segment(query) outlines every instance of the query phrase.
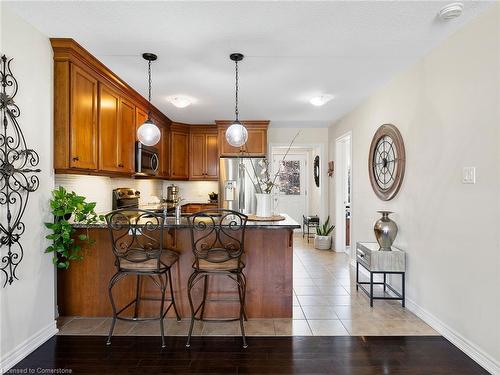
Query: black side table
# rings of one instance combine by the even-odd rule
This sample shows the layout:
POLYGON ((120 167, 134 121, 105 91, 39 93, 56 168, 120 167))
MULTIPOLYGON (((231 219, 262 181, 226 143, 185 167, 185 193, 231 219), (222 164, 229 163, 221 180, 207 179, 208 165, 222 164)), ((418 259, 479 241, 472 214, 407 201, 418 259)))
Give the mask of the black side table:
POLYGON ((307 234, 307 240, 309 244, 309 239, 312 238, 310 234, 310 228, 317 228, 319 225, 319 218, 317 215, 309 216, 304 216, 303 214, 303 222, 302 226, 303 232, 303 239, 306 234, 307 234), (305 230, 306 226, 307 228, 307 233, 305 230))
POLYGON ((356 245, 356 290, 361 289, 370 298, 370 306, 373 307, 373 300, 377 299, 382 300, 401 300, 403 308, 405 305, 405 254, 402 250, 392 247, 393 251, 380 251, 377 243, 365 242, 358 242, 356 245), (387 274, 391 275, 394 274, 401 275, 402 285, 401 293, 395 290, 391 285, 387 284, 387 274), (384 292, 388 289, 393 292, 396 296, 374 296, 373 285, 383 285, 384 292), (368 271, 370 275, 370 281, 359 281, 359 267, 360 265, 368 271), (375 282, 373 276, 377 274, 383 274, 383 282, 375 282), (368 290, 362 285, 370 285, 368 290))

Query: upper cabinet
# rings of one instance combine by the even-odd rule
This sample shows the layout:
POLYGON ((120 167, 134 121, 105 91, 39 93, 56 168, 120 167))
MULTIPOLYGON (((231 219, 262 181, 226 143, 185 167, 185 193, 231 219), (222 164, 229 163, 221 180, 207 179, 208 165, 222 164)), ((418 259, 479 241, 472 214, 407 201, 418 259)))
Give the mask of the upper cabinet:
POLYGON ((136 127, 136 119, 135 121, 136 107, 132 102, 122 97, 120 98, 119 123, 118 149, 119 161, 118 168, 125 173, 134 173, 135 169, 135 149, 136 127))
POLYGON ((171 123, 170 140, 169 144, 170 148, 170 178, 173 180, 185 180, 189 179, 189 125, 177 123, 171 123))
POLYGON ((214 126, 202 126, 196 125, 190 127, 190 157, 189 180, 218 180, 219 159, 218 150, 218 139, 217 128, 214 126))
POLYGON ((135 172, 135 148, 137 128, 147 120, 149 110, 152 120, 161 128, 161 141, 155 146, 161 154, 157 178, 176 180, 217 180, 219 176, 219 157, 244 155, 255 156, 265 156, 267 149, 267 129, 270 121, 243 121, 248 131, 248 141, 242 148, 230 147, 225 138, 225 131, 232 121, 216 121, 216 125, 191 125, 172 122, 154 106, 149 106, 149 102, 72 39, 53 38, 51 42, 54 53, 54 166, 57 173, 70 173, 112 176, 132 176, 135 172))
MULTIPOLYGON (((98 97, 98 83, 97 79, 85 71, 71 64, 70 94, 70 107, 69 126, 71 130, 68 135, 70 138, 70 148, 66 157, 65 164, 72 168, 97 170, 97 131, 98 97)), ((60 138, 56 138, 54 143, 56 148, 60 138)))
POLYGON ((116 91, 101 83, 99 86, 99 146, 99 170, 105 171, 116 172, 120 170, 121 156, 119 152, 120 104, 120 96, 116 91))
POLYGON ((218 136, 219 156, 236 156, 240 155, 257 156, 265 156, 267 153, 267 130, 269 125, 269 121, 242 121, 248 132, 248 139, 245 145, 239 148, 229 145, 225 137, 226 129, 231 125, 232 121, 221 121, 217 120, 216 122, 218 130, 218 136))
MULTIPOLYGON (((103 175, 133 175, 135 170, 135 156, 136 126, 143 123, 147 118, 146 108, 149 108, 147 100, 140 95, 72 39, 56 39, 51 39, 54 55, 54 164, 56 173, 79 173, 103 175)), ((170 123, 169 119, 152 105, 151 110, 160 127, 170 123)))

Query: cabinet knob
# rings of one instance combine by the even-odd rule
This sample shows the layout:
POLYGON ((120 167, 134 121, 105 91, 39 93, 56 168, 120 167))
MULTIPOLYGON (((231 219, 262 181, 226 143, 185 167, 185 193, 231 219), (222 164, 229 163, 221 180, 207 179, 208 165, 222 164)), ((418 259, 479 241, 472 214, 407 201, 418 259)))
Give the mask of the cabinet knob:
POLYGON ((123 168, 125 166, 123 164, 119 164, 118 166, 119 168, 123 168))
POLYGON ((76 156, 71 159, 74 161, 79 161, 79 157, 77 156, 76 156))

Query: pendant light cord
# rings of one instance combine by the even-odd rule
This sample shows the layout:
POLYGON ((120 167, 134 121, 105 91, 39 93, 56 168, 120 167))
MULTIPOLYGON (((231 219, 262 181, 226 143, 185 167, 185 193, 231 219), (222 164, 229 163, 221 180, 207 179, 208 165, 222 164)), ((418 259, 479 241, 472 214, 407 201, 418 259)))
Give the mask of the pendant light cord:
POLYGON ((238 61, 235 61, 235 113, 236 121, 239 121, 238 98, 239 83, 238 68, 238 61))
POLYGON ((149 60, 148 63, 148 100, 149 104, 148 111, 148 118, 150 121, 151 117, 151 97, 152 87, 151 68, 151 60, 149 60))

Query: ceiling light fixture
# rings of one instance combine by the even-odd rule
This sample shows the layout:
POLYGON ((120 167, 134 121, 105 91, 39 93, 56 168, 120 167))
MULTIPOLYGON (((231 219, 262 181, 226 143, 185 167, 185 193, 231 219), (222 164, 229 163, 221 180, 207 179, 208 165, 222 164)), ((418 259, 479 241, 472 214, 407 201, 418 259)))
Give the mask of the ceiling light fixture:
POLYGON ((178 108, 183 108, 187 107, 192 104, 194 100, 191 98, 187 96, 179 95, 173 95, 168 97, 167 96, 167 101, 171 103, 173 105, 178 108))
POLYGON ((148 100, 149 104, 148 113, 148 119, 138 128, 137 133, 137 137, 139 141, 143 144, 147 146, 154 146, 159 142, 161 135, 160 129, 158 127, 151 119, 151 90, 152 86, 151 71, 151 62, 157 60, 157 55, 150 53, 143 53, 143 58, 148 61, 148 100))
POLYGON ((449 4, 445 6, 439 11, 438 15, 442 20, 446 21, 457 18, 462 15, 463 11, 463 3, 459 2, 455 2, 449 4))
POLYGON ((238 98, 239 85, 238 66, 239 61, 243 60, 244 55, 240 53, 234 53, 230 55, 230 59, 235 62, 235 120, 227 129, 225 135, 227 141, 231 146, 236 147, 240 147, 244 145, 247 141, 248 137, 248 132, 244 125, 239 121, 238 98))
POLYGON ((334 96, 329 94, 325 94, 323 95, 317 96, 310 99, 310 103, 315 106, 322 106, 333 99, 334 97, 334 96))

